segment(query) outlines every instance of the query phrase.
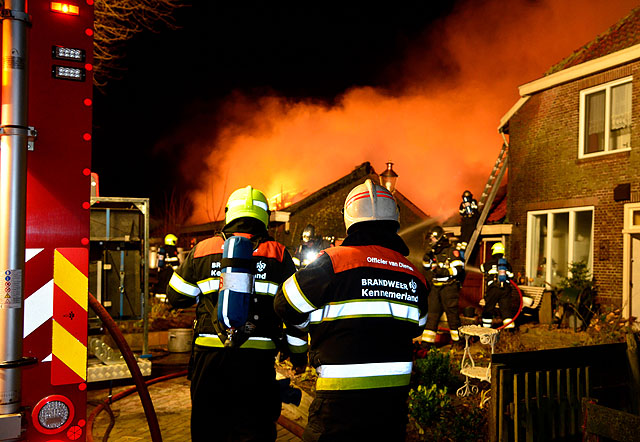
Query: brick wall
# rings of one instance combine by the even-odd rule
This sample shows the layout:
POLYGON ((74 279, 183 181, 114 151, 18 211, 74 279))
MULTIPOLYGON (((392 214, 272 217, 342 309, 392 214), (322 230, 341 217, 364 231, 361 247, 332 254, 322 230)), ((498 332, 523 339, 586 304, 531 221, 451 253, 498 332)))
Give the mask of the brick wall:
POLYGON ((613 197, 613 190, 618 184, 631 183, 632 196, 640 190, 640 138, 637 131, 640 115, 640 61, 607 72, 594 75, 536 93, 518 111, 509 121, 509 140, 510 144, 507 221, 513 224, 513 232, 509 244, 514 272, 525 272, 526 256, 527 211, 591 205, 595 207, 594 214, 593 274, 597 285, 601 303, 620 305, 622 300, 623 210, 626 201, 616 202, 613 197), (631 75, 635 78, 632 83, 633 95, 631 151, 622 152, 585 159, 578 159, 579 137, 579 110, 580 90, 631 75))

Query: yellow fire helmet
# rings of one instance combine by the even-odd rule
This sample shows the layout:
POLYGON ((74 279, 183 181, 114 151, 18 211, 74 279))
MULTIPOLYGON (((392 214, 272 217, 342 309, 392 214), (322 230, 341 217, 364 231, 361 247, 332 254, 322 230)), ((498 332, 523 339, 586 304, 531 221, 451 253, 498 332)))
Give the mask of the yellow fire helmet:
POLYGON ((497 242, 492 246, 491 251, 492 249, 492 255, 501 254, 503 254, 504 256, 505 250, 504 246, 501 242, 497 242))
POLYGON ((236 219, 242 217, 251 217, 262 221, 266 227, 268 227, 269 217, 267 197, 260 191, 249 186, 237 190, 232 193, 227 201, 225 223, 227 224, 236 219))
POLYGON ((176 246, 177 244, 178 239, 176 235, 172 234, 167 234, 164 239, 164 244, 167 245, 176 246))
POLYGON ((368 221, 376 221, 389 220, 399 222, 399 214, 396 202, 392 194, 384 187, 374 183, 368 178, 364 183, 357 186, 349 193, 345 201, 344 208, 344 218, 347 231, 353 224, 368 221))

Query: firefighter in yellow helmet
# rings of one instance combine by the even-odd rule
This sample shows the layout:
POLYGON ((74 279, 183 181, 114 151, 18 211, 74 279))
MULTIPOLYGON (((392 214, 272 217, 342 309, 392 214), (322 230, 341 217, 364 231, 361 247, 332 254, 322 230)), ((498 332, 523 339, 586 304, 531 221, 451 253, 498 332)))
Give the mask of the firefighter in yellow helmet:
MULTIPOLYGON (((291 256, 284 246, 269 236, 267 230, 269 215, 267 197, 260 191, 249 186, 233 191, 227 202, 225 225, 220 233, 196 244, 172 277, 167 293, 170 303, 177 308, 184 308, 197 303, 195 337, 189 369, 192 402, 191 437, 193 441, 208 441, 212 440, 239 441, 249 440, 274 441, 277 435, 275 423, 280 414, 281 406, 279 387, 276 381, 274 365, 277 348, 282 342, 289 342, 291 359, 294 366, 303 371, 307 363, 306 342, 296 338, 301 332, 289 331, 293 336, 284 337, 281 320, 274 312, 273 300, 279 285, 294 273, 295 269, 291 256), (218 297, 221 283, 221 269, 227 265, 222 262, 224 241, 231 236, 240 236, 250 239, 254 248, 253 292, 249 303, 247 323, 241 328, 247 337, 236 346, 226 346, 226 334, 221 332, 217 312, 218 297)), ((226 273, 225 284, 233 284, 230 274, 226 273)))
POLYGON ((158 263, 157 267, 158 271, 158 281, 156 291, 158 293, 166 293, 166 287, 173 273, 179 267, 179 256, 177 248, 178 239, 176 235, 172 234, 167 234, 164 239, 164 243, 158 250, 158 263))
POLYGON ((314 261, 287 280, 276 294, 275 310, 284 320, 288 328, 308 329, 310 336, 310 362, 318 374, 315 397, 303 437, 303 441, 332 440, 374 440, 395 441, 404 440, 407 418, 407 395, 412 366, 413 338, 420 336, 426 320, 427 290, 424 278, 416 267, 406 259, 409 249, 397 232, 399 225, 398 210, 393 195, 382 186, 367 180, 350 191, 344 204, 344 218, 347 235, 341 246, 324 249, 314 261))
POLYGON ((511 266, 504 257, 505 251, 504 245, 500 242, 495 242, 492 247, 492 258, 479 266, 485 277, 485 304, 482 314, 482 325, 489 328, 492 327, 494 312, 497 303, 506 329, 510 329, 516 327, 513 318, 513 303, 510 280, 514 277, 511 266))

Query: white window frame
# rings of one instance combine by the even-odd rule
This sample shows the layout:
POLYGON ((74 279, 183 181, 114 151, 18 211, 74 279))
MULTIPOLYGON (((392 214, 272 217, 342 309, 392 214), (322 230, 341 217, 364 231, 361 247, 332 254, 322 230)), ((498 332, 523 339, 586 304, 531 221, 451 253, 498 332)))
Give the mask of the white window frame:
MULTIPOLYGON (((547 230, 546 245, 547 255, 552 249, 552 243, 553 237, 551 233, 554 229, 554 217, 548 215, 552 214, 569 213, 569 226, 568 237, 569 237, 567 253, 569 258, 574 255, 574 246, 572 238, 575 238, 575 217, 577 212, 590 211, 592 216, 591 243, 591 247, 589 261, 589 272, 593 273, 594 234, 595 226, 594 222, 595 210, 594 206, 583 206, 576 207, 548 210, 531 211, 527 213, 526 272, 527 277, 530 278, 534 276, 534 263, 532 262, 533 252, 532 254, 534 240, 532 228, 533 224, 533 217, 540 215, 547 215, 547 230)), ((544 280, 550 283, 552 279, 552 266, 547 265, 545 269, 545 275, 544 280)), ((571 259, 568 259, 568 264, 572 263, 571 259)))
POLYGON ((633 77, 629 76, 621 79, 580 91, 579 120, 579 145, 578 158, 589 158, 597 156, 612 154, 631 150, 631 147, 613 150, 609 150, 610 136, 611 94, 611 88, 623 84, 632 82, 633 77), (602 152, 584 153, 585 141, 586 109, 586 96, 603 90, 605 91, 605 147, 602 152))
MULTIPOLYGON (((640 210, 640 203, 628 203, 624 205, 624 226, 622 231, 623 235, 623 273, 622 296, 623 317, 628 318, 632 316, 637 316, 637 313, 633 311, 632 296, 632 283, 635 278, 632 273, 632 251, 631 247, 632 235, 636 235, 640 234, 640 225, 634 224, 633 219, 633 213, 640 210)), ((634 325, 634 330, 638 331, 640 326, 637 322, 634 325)))

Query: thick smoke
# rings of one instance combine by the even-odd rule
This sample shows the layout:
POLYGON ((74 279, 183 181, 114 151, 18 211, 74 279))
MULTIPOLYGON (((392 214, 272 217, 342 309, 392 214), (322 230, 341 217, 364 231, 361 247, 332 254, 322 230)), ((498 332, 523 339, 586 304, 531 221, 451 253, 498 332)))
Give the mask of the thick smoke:
POLYGON ((392 69, 395 76, 386 88, 355 88, 347 91, 330 106, 312 101, 290 101, 286 97, 266 96, 257 99, 236 96, 223 111, 232 117, 230 123, 223 125, 207 147, 210 155, 199 162, 207 171, 198 191, 192 194, 195 210, 191 222, 206 222, 222 218, 224 203, 231 190, 251 184, 271 197, 284 192, 288 201, 313 192, 346 174, 365 161, 370 161, 377 172, 382 172, 387 161, 392 161, 399 176, 397 189, 431 216, 444 218, 457 210, 461 193, 467 188, 479 197, 502 144, 502 138, 497 131, 500 119, 518 99, 518 86, 541 77, 547 69, 603 32, 631 11, 636 2, 629 0, 620 1, 592 0, 577 3, 567 0, 528 1, 522 0, 503 1, 493 0, 460 4, 455 12, 426 31, 421 39, 413 42, 405 63, 392 69))

